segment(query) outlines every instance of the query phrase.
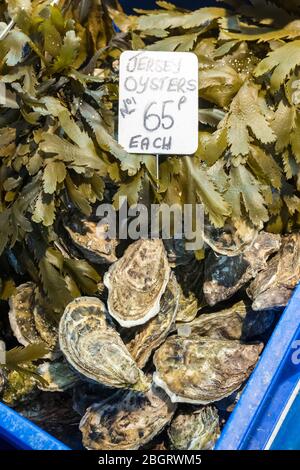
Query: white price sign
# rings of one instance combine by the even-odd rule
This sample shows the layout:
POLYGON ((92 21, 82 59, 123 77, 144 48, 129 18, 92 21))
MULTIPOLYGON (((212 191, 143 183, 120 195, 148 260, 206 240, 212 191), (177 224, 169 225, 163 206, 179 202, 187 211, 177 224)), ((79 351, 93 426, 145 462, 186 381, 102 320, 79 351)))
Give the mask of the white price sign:
POLYGON ((188 155, 196 152, 198 145, 198 60, 196 54, 184 52, 128 51, 127 51, 122 53, 120 60, 119 107, 119 144, 130 153, 157 154, 183 154, 188 155))

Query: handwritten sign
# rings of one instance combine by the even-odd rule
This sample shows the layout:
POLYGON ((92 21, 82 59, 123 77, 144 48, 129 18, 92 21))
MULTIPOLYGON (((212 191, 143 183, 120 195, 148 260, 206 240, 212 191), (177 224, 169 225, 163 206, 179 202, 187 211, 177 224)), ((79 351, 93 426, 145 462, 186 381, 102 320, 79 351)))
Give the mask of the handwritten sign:
POLYGON ((198 60, 196 54, 183 52, 126 51, 122 53, 120 61, 119 122, 119 142, 129 153, 160 154, 192 154, 197 150, 198 144, 198 60))

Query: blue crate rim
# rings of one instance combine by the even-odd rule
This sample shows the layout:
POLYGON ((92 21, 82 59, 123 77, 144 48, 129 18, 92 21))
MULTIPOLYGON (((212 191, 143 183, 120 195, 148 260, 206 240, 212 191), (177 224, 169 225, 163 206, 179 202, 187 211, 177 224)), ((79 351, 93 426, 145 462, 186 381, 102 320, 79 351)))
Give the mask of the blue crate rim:
MULTIPOLYGON (((239 401, 229 419, 224 427, 223 431, 215 447, 215 450, 224 450, 231 449, 242 450, 247 449, 247 439, 249 435, 257 435, 257 420, 259 420, 259 415, 271 390, 277 386, 277 380, 285 367, 294 341, 300 331, 300 283, 295 290, 271 337, 268 342, 254 371, 248 381, 239 401), (266 367, 268 367, 268 374, 266 377, 266 367), (248 413, 250 409, 253 413, 248 413)), ((278 419, 275 424, 271 418, 267 421, 269 424, 269 440, 276 425, 281 416, 283 409, 278 411, 278 419)), ((300 381, 295 375, 294 381, 291 383, 289 396, 286 396, 286 404, 300 381)), ((266 448, 266 441, 257 437, 260 449, 266 448)))
POLYGON ((43 430, 27 419, 22 416, 14 410, 0 402, 0 438, 14 447, 21 450, 71 450, 67 446, 43 430))

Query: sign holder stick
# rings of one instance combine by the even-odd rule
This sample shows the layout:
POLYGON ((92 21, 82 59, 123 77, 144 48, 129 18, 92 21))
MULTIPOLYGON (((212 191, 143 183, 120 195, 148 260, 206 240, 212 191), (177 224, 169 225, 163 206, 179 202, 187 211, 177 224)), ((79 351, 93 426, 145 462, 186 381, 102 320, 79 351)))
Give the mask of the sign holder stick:
POLYGON ((161 189, 160 188, 159 179, 160 181, 160 169, 159 164, 160 164, 159 160, 160 156, 158 153, 156 156, 156 174, 157 186, 157 190, 161 189))

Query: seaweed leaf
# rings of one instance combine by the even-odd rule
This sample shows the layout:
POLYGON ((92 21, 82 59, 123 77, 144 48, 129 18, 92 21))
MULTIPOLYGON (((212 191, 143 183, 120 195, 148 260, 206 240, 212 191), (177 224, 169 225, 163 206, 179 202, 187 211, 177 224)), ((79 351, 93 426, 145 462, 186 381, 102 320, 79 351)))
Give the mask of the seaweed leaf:
POLYGON ((47 354, 49 353, 49 349, 47 348, 46 344, 41 342, 42 343, 37 343, 31 344, 25 347, 18 346, 6 352, 6 361, 5 366, 11 369, 13 369, 21 364, 35 361, 43 358, 47 354))
MULTIPOLYGON (((274 92, 278 90, 283 82, 300 63, 300 40, 295 40, 280 47, 269 53, 268 56, 259 63, 254 72, 254 75, 257 77, 261 76, 269 72, 273 72, 272 73, 270 81, 271 89, 274 92)), ((300 34, 300 28, 299 30, 299 36, 300 34)))
POLYGON ((231 104, 229 113, 226 119, 226 124, 228 129, 227 136, 232 155, 236 156, 249 154, 251 141, 250 130, 258 140, 264 144, 268 144, 274 142, 276 137, 269 123, 263 113, 259 105, 258 96, 258 88, 254 85, 246 82, 241 88, 231 104))
MULTIPOLYGON (((257 181, 244 165, 240 165, 236 167, 231 168, 231 187, 235 194, 235 196, 241 195, 245 208, 249 215, 250 219, 254 225, 261 226, 262 222, 266 222, 268 219, 268 212, 265 206, 265 202, 261 193, 260 187, 257 181)), ((242 209, 238 209, 239 205, 236 198, 231 201, 233 206, 237 204, 236 209, 240 214, 242 209)), ((228 193, 226 198, 228 201, 228 193)))

